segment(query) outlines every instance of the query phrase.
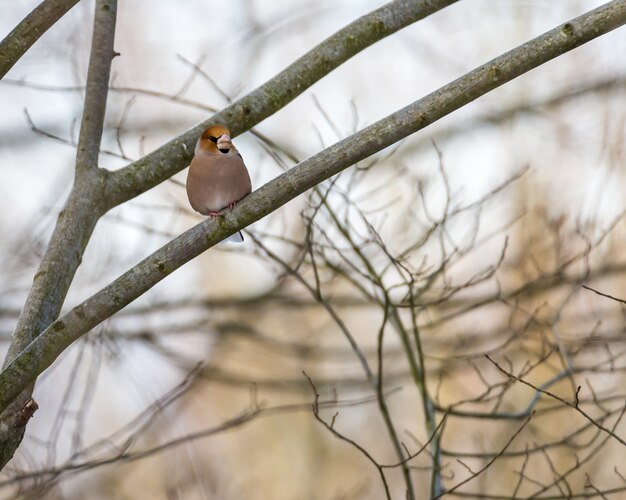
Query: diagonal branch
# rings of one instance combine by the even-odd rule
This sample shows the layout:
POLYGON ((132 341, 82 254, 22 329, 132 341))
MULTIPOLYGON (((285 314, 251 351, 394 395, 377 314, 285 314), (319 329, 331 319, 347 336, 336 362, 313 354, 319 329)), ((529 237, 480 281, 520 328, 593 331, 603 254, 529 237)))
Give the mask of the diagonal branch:
POLYGON ((140 296, 176 269, 226 237, 272 212, 305 191, 342 170, 417 131, 492 90, 544 63, 626 23, 626 0, 614 0, 550 31, 502 55, 423 98, 304 161, 254 192, 219 219, 208 219, 180 235, 98 292, 54 322, 11 363, 0 374, 0 408, 4 408, 20 391, 34 381, 72 342, 140 296))
POLYGON ((137 161, 111 174, 107 188, 109 195, 109 207, 114 207, 152 188, 188 166, 191 160, 197 138, 210 123, 227 123, 233 137, 243 133, 288 104, 315 83, 352 57, 376 42, 459 0, 394 0, 354 21, 325 40, 301 57, 272 79, 216 114, 137 161))
POLYGON ((597 418, 593 418, 579 406, 578 391, 577 391, 575 396, 576 398, 574 403, 567 401, 556 394, 534 384, 504 369, 488 355, 485 353, 485 357, 501 372, 511 379, 515 380, 533 389, 538 394, 544 394, 560 402, 564 405, 576 411, 585 418, 592 424, 615 439, 617 441, 626 447, 626 441, 610 429, 602 425, 597 418))
POLYGON ((0 43, 0 80, 4 76, 36 41, 78 2, 78 0, 45 0, 39 5, 10 32, 0 43))

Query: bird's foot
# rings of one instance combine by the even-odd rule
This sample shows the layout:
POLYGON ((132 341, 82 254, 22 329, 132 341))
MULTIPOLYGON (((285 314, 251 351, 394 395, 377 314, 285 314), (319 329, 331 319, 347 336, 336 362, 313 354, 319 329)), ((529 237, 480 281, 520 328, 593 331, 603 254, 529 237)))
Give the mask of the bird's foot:
POLYGON ((218 217, 222 216, 222 213, 219 211, 210 211, 205 214, 209 217, 218 217))

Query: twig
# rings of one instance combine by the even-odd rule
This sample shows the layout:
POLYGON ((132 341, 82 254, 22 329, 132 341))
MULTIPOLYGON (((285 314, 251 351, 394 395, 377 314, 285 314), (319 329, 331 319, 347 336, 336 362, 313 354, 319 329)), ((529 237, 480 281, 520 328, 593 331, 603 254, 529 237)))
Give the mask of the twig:
POLYGON ((314 395, 314 401, 312 405, 312 409, 314 417, 335 436, 341 440, 350 444, 362 453, 377 469, 383 485, 387 499, 391 500, 390 490, 382 466, 377 462, 367 450, 353 440, 343 435, 334 428, 335 419, 337 415, 334 416, 331 424, 327 423, 319 414, 319 400, 320 396, 314 383, 307 373, 303 371, 303 374, 307 379, 310 385, 314 395))
POLYGON ((599 291, 588 286, 583 284, 582 287, 583 288, 593 292, 600 296, 605 297, 620 303, 626 304, 626 300, 622 299, 616 297, 599 291))
POLYGON ((452 493, 459 488, 477 477, 490 467, 497 459, 501 457, 516 437, 518 436, 531 420, 532 416, 530 414, 527 418, 517 430, 509 439, 500 452, 491 459, 480 469, 476 472, 472 472, 470 468, 471 475, 467 478, 449 489, 434 497, 434 500, 436 499, 452 493))
POLYGON ((544 394, 552 398, 573 409, 579 413, 591 423, 604 432, 608 434, 626 447, 626 441, 609 429, 601 424, 595 419, 593 418, 582 409, 578 405, 565 400, 559 396, 551 392, 541 388, 517 376, 501 367, 501 366, 487 355, 484 356, 500 371, 508 377, 517 381, 533 389, 537 392, 544 394))
POLYGON ((116 206, 152 188, 188 166, 198 137, 207 125, 217 122, 228 124, 232 135, 236 136, 248 130, 286 105, 315 83, 355 55, 380 40, 454 3, 459 0, 394 0, 354 21, 319 44, 266 83, 213 116, 139 160, 122 169, 112 173, 109 185, 111 192, 110 206, 116 206))

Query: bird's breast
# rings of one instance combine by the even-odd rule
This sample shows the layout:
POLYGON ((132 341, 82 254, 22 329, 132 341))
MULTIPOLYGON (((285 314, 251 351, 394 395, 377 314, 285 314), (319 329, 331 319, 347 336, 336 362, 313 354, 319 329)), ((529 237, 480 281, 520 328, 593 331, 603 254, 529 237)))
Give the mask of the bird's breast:
POLYGON ((241 157, 236 151, 226 154, 202 154, 194 156, 191 163, 187 179, 187 193, 192 207, 197 211, 205 215, 209 212, 218 211, 239 200, 251 192, 250 176, 241 157))

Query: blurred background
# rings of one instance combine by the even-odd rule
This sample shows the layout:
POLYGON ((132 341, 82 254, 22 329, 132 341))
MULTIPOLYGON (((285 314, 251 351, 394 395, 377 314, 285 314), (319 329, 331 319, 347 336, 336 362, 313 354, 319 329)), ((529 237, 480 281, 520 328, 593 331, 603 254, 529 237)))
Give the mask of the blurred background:
MULTIPOLYGON (((303 195, 250 228, 243 245, 222 244, 194 260, 72 346, 38 381, 34 397, 40 406, 15 457, 0 475, 0 497, 81 498, 372 499, 385 497, 378 470, 354 443, 385 468, 392 498, 404 498, 408 473, 417 498, 429 498, 432 480, 449 489, 468 478, 454 493, 470 497, 561 496, 591 494, 626 495, 624 446, 564 403, 505 375, 512 374, 580 407, 596 422, 624 437, 625 306, 582 286, 626 299, 625 272, 626 31, 618 29, 521 77, 303 195), (316 419, 311 406, 318 391, 320 417, 332 430, 316 419), (412 454, 419 454, 399 467, 404 447, 412 454), (371 381, 383 374, 381 388, 371 381)), ((155 2, 137 0, 119 3, 114 59, 100 166, 115 170, 144 155, 260 85, 331 34, 384 1, 236 0, 223 5, 203 1, 155 2)), ((279 112, 235 140, 257 188, 295 164, 535 36, 603 3, 589 0, 464 0, 382 41, 348 61, 279 112)), ((71 186, 93 20, 93 1, 82 1, 44 35, 0 83, 0 262, 0 344, 5 351, 43 251, 71 186)), ((202 218, 187 206, 183 173, 108 213, 98 224, 64 306, 68 310, 202 218)), ((39 2, 23 1, 3 4, 0 34, 2 38, 39 2)))

